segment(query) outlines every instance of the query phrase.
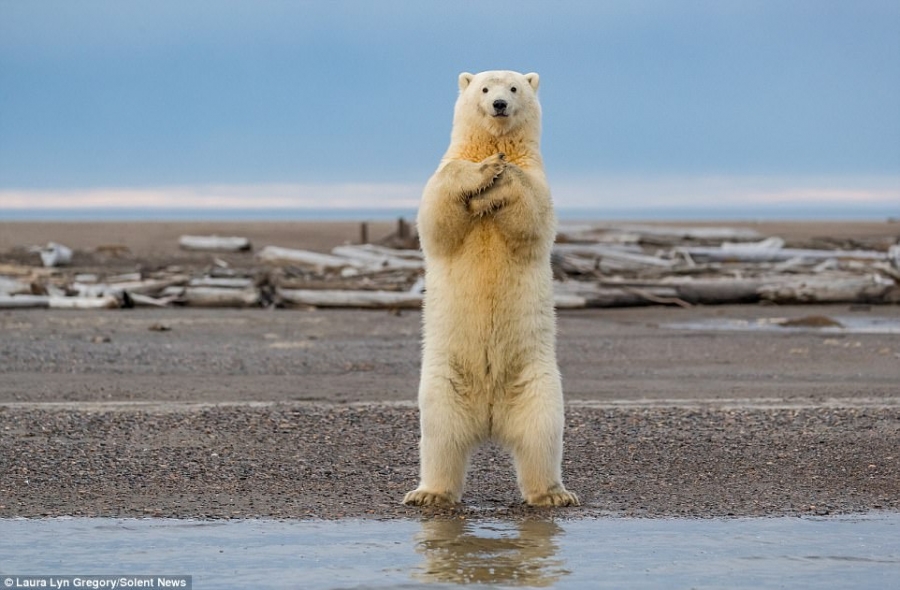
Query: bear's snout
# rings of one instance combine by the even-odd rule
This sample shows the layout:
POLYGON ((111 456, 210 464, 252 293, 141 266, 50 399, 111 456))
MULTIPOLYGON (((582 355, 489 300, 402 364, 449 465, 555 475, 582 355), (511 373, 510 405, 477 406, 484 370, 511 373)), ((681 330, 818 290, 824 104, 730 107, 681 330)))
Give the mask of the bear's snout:
POLYGON ((492 105, 495 112, 495 116, 506 116, 506 111, 508 104, 506 100, 498 99, 493 101, 492 105))

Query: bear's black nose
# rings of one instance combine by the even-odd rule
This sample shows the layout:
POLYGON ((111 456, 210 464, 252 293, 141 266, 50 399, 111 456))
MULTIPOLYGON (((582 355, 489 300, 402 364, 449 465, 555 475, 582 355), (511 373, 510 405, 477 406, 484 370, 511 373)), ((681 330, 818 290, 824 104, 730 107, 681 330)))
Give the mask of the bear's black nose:
POLYGON ((507 101, 500 99, 496 99, 492 104, 495 111, 499 113, 505 111, 508 105, 507 101))

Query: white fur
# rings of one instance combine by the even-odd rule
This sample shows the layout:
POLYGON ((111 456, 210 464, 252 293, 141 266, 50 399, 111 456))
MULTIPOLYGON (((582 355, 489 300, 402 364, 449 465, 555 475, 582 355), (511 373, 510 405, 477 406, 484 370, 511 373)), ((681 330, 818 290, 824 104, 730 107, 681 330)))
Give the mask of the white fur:
POLYGON ((539 148, 541 110, 536 94, 539 75, 490 70, 476 75, 461 73, 450 146, 424 191, 417 223, 426 260, 423 354, 419 399, 421 415, 421 481, 417 489, 408 493, 403 502, 416 505, 451 504, 460 501, 470 455, 477 445, 492 438, 513 453, 521 494, 530 505, 576 505, 579 499, 564 488, 561 478, 563 399, 555 352, 555 330, 550 253, 555 234, 555 219, 539 148), (505 117, 496 115, 494 100, 506 101, 505 117))

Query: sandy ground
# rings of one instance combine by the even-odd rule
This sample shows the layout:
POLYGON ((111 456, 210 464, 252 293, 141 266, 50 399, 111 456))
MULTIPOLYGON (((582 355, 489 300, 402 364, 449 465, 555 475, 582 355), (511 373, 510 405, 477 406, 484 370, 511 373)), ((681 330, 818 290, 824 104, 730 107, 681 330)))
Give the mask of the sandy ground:
MULTIPOLYGON (((398 505, 403 493, 416 484, 417 411, 414 404, 419 362, 419 314, 358 311, 142 309, 89 312, 26 310, 0 312, 0 517, 74 515, 199 517, 412 518, 422 511, 398 505)), ((559 314, 559 357, 568 403, 564 473, 568 486, 582 496, 584 507, 554 512, 567 518, 605 515, 698 516, 816 514, 900 510, 900 334, 864 333, 816 329, 724 330, 695 328, 708 321, 742 321, 747 325, 774 318, 826 315, 852 325, 878 320, 900 326, 900 307, 799 307, 739 306, 566 311, 559 314)), ((488 446, 475 455, 463 507, 446 513, 471 518, 503 516, 526 518, 550 512, 522 507, 508 457, 488 446)), ((59 227, 11 236, 0 223, 0 254, 8 243, 66 242, 59 227)), ((139 225, 118 237, 135 252, 158 243, 161 234, 139 225)), ((96 228, 74 224, 69 244, 87 249, 100 241, 96 228)), ((358 233, 358 224, 348 224, 346 234, 315 237, 319 250, 358 233)), ((261 242, 314 248, 313 242, 286 242, 286 235, 261 242)), ((171 237, 190 232, 166 225, 171 237)))

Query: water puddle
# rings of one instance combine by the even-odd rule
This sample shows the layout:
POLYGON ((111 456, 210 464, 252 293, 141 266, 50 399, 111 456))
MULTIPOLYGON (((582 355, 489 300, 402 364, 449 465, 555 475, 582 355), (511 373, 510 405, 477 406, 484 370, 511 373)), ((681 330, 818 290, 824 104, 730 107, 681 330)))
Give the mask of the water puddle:
POLYGON ((683 322, 665 323, 663 327, 675 329, 698 330, 753 331, 791 332, 810 331, 833 334, 900 334, 900 319, 894 318, 839 316, 822 316, 817 315, 797 318, 786 318, 780 317, 748 319, 722 318, 712 318, 683 322))
POLYGON ((623 588, 888 588, 900 580, 900 514, 851 517, 681 520, 616 518, 571 521, 429 520, 274 521, 266 520, 211 521, 84 518, 80 519, 0 520, 0 585, 14 588, 29 576, 132 575, 192 576, 192 589, 234 588, 325 589, 448 588, 474 583, 486 587, 623 588))

